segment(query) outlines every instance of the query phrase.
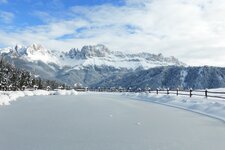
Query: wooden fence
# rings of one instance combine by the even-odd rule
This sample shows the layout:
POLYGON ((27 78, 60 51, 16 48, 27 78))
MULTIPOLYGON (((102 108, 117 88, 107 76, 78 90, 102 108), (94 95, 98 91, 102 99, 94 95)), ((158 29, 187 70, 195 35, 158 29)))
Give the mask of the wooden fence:
POLYGON ((143 92, 154 93, 158 94, 173 95, 177 95, 177 96, 181 95, 190 97, 197 96, 208 98, 215 98, 224 99, 225 101, 225 90, 224 88, 224 92, 220 91, 211 90, 205 89, 207 90, 195 90, 191 89, 187 90, 182 90, 178 89, 178 88, 174 90, 166 89, 162 89, 158 88, 153 90, 154 89, 149 88, 143 89, 139 88, 135 89, 127 88, 120 89, 102 88, 95 88, 91 89, 90 87, 89 91, 102 92, 137 92, 135 93, 143 92))
POLYGON ((191 97, 195 96, 199 96, 207 98, 215 98, 224 99, 225 101, 225 92, 217 91, 212 91, 205 89, 207 90, 195 90, 189 89, 191 90, 182 90, 176 89, 178 90, 162 89, 156 89, 155 91, 151 90, 147 91, 150 93, 156 92, 154 93, 159 94, 164 94, 169 95, 171 94, 179 96, 179 95, 183 95, 186 96, 184 95, 191 97))

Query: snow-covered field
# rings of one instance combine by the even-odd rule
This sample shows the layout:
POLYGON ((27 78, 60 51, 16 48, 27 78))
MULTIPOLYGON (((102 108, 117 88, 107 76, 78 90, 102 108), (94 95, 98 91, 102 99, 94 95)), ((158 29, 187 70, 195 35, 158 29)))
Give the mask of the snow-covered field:
POLYGON ((9 105, 11 101, 16 101, 18 98, 26 96, 32 96, 49 95, 77 95, 78 93, 77 91, 73 90, 62 90, 52 91, 40 90, 36 90, 34 91, 0 91, 0 105, 9 105))
POLYGON ((9 106, 0 107, 0 149, 5 150, 213 150, 223 150, 225 146, 225 127, 224 122, 195 113, 144 101, 133 100, 126 96, 122 96, 121 93, 87 93, 83 94, 64 96, 57 95, 47 96, 36 96, 30 97, 28 96, 20 98, 9 106))
MULTIPOLYGON (((211 117, 212 117, 225 121, 225 100, 221 99, 213 98, 204 98, 204 96, 194 96, 191 98, 186 95, 186 96, 179 95, 179 96, 174 95, 170 95, 160 94, 158 95, 154 93, 124 93, 121 95, 134 99, 138 100, 151 102, 158 103, 166 105, 184 109, 207 115, 211 117)), ((38 90, 34 91, 0 91, 0 105, 9 105, 11 101, 16 101, 18 98, 26 96, 30 96, 51 95, 76 95, 79 93, 74 90, 63 90, 51 91, 41 90, 38 90)), ((215 91, 225 91, 225 88, 220 88, 222 89, 211 89, 210 91, 214 92, 215 91)), ((88 92, 97 95, 103 93, 96 93, 88 92)), ((120 96, 120 93, 113 93, 115 94, 119 94, 120 96)))
MULTIPOLYGON (((203 96, 197 97, 199 96, 194 96, 191 98, 186 95, 186 96, 179 95, 179 96, 174 95, 170 94, 171 95, 160 94, 158 95, 154 93, 123 93, 122 95, 134 99, 144 101, 152 102, 166 105, 184 109, 195 112, 203 114, 225 121, 225 100, 221 99, 213 98, 206 98, 203 96)), ((26 96, 30 96, 51 95, 76 95, 79 93, 74 90, 63 90, 51 91, 41 90, 38 90, 34 91, 0 91, 0 105, 9 105, 11 101, 16 101, 18 98, 26 96)), ((218 91, 222 92, 225 91, 224 87, 219 89, 211 89, 208 91, 216 92, 214 91, 218 91)), ((101 95, 103 93, 95 93, 89 92, 89 94, 91 93, 96 95, 100 94, 101 95)), ((120 95, 122 94, 120 93, 113 93, 116 95, 120 95)))

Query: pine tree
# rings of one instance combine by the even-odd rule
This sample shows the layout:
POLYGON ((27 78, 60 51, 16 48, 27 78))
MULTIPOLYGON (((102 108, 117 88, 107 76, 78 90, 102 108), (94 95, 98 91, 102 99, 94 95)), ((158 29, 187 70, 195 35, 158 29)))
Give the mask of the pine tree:
POLYGON ((22 90, 24 87, 25 86, 28 88, 33 88, 36 84, 40 90, 41 89, 47 88, 47 86, 49 86, 53 89, 57 88, 59 84, 58 82, 49 80, 44 80, 40 78, 37 79, 29 72, 15 68, 16 67, 12 65, 8 63, 7 63, 0 58, 0 90, 22 90))

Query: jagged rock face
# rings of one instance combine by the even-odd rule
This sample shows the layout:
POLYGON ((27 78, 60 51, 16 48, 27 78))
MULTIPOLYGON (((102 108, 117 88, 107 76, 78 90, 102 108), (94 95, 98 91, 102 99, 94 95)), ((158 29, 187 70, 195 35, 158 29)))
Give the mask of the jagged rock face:
POLYGON ((79 55, 79 51, 78 49, 74 48, 72 49, 67 53, 66 52, 66 56, 71 58, 72 59, 76 58, 78 56, 79 59, 80 56, 81 59, 82 56, 81 55, 79 56, 77 55, 79 55))
POLYGON ((93 57, 106 57, 111 54, 111 51, 103 45, 97 45, 95 46, 85 46, 80 50, 74 48, 69 51, 66 55, 73 59, 73 58, 82 59, 87 59, 93 57))
POLYGON ((165 57, 161 54, 155 55, 156 54, 145 53, 129 54, 117 51, 110 51, 108 48, 101 44, 93 46, 84 46, 81 50, 73 48, 67 52, 58 51, 54 50, 49 50, 45 48, 39 44, 33 44, 29 46, 20 46, 18 45, 12 48, 8 48, 1 50, 5 59, 14 64, 20 68, 26 69, 31 72, 38 75, 43 78, 52 79, 63 81, 71 85, 77 82, 79 82, 85 85, 91 85, 101 81, 109 77, 114 76, 122 77, 124 74, 133 72, 136 70, 141 70, 159 66, 171 66, 169 65, 181 66, 186 65, 177 59, 173 57, 165 57))
POLYGON ((9 48, 9 51, 12 53, 17 54, 18 58, 19 56, 28 55, 35 55, 37 53, 41 53, 43 54, 48 53, 48 50, 43 47, 42 45, 38 44, 33 44, 27 47, 19 45, 17 45, 13 48, 9 48))
POLYGON ((96 46, 85 46, 81 49, 81 53, 86 57, 84 58, 93 57, 106 57, 106 56, 111 54, 111 51, 107 50, 109 49, 107 48, 103 45, 98 45, 96 46))

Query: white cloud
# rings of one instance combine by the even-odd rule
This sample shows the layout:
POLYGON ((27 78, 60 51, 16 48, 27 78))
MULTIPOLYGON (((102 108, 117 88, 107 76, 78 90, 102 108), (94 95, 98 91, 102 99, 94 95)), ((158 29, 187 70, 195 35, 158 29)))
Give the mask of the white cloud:
POLYGON ((14 18, 14 14, 10 12, 4 11, 0 11, 0 21, 3 21, 5 23, 11 23, 12 22, 14 18))
POLYGON ((39 12, 39 17, 46 20, 46 24, 41 26, 35 26, 8 33, 0 29, 0 34, 5 36, 0 37, 1 44, 8 45, 17 43, 28 44, 35 42, 43 43, 46 47, 53 48, 68 49, 72 47, 80 47, 86 44, 94 44, 101 43, 105 44, 110 48, 114 50, 130 51, 131 52, 145 51, 155 53, 163 53, 168 56, 173 55, 191 65, 216 65, 225 66, 224 58, 225 56, 225 21, 223 21, 225 17, 225 1, 221 0, 126 0, 126 5, 120 7, 109 5, 104 5, 89 7, 73 7, 65 13, 67 19, 58 19, 58 16, 50 18, 49 14, 39 12))

